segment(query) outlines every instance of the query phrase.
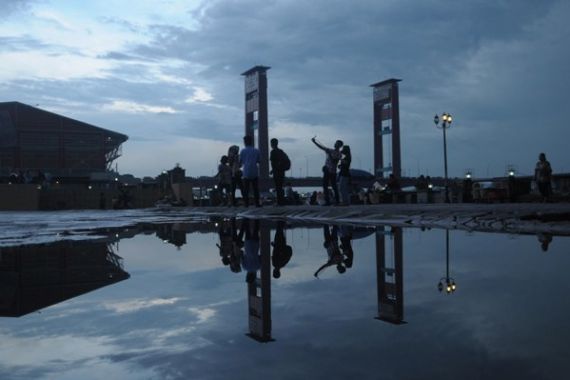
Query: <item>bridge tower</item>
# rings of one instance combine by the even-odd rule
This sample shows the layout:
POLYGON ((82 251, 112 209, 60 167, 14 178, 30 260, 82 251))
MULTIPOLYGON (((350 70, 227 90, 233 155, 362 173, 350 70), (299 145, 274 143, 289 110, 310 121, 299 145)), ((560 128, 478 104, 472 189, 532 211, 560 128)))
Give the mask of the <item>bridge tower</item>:
POLYGON ((393 78, 370 85, 373 89, 373 96, 374 124, 373 128, 374 134, 374 176, 384 178, 386 173, 392 173, 397 178, 401 177, 400 129, 399 106, 399 98, 398 83, 402 80, 393 78), (389 163, 385 166, 383 138, 391 135, 391 157, 387 157, 389 163))

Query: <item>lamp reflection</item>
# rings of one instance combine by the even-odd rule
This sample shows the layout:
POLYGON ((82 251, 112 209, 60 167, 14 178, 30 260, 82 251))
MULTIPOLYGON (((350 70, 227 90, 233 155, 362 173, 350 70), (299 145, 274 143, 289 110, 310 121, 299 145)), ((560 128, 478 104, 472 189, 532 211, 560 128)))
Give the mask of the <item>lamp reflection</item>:
POLYGON ((445 289, 447 295, 455 292, 457 287, 454 279, 450 275, 449 252, 449 230, 446 230, 446 276, 440 279, 437 287, 440 293, 445 289))

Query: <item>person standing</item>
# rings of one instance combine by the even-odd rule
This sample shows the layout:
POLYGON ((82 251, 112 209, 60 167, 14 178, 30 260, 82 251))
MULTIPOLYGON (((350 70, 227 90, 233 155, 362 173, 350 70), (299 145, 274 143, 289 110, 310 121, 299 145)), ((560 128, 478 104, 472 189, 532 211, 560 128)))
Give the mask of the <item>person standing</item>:
POLYGON ((551 166, 544 153, 539 153, 539 160, 536 165, 535 172, 535 180, 537 184, 539 190, 543 198, 543 201, 547 201, 552 193, 551 183, 552 175, 552 170, 551 166))
POLYGON ((242 177, 242 172, 240 168, 239 155, 239 147, 236 145, 232 145, 228 150, 228 164, 231 169, 231 187, 230 191, 231 197, 231 201, 233 206, 237 206, 237 201, 235 195, 236 189, 239 189, 243 194, 242 177))
POLYGON ((277 200, 278 205, 285 205, 285 200, 283 187, 285 175, 285 172, 290 169, 290 160, 286 153, 282 149, 278 148, 278 139, 272 138, 270 142, 272 149, 270 153, 271 173, 273 176, 277 200))
POLYGON ((341 156, 340 149, 344 144, 340 139, 335 142, 334 149, 329 148, 316 141, 315 136, 311 140, 315 145, 326 153, 326 157, 325 166, 323 166, 323 189, 326 205, 330 205, 329 184, 332 188, 334 193, 336 204, 340 202, 337 184, 336 172, 337 166, 341 156))
POLYGON ((340 161, 339 168, 339 186, 341 202, 342 205, 347 206, 351 204, 350 195, 350 187, 351 177, 350 173, 351 157, 351 153, 349 145, 344 145, 341 151, 342 157, 340 161))
POLYGON ((232 174, 232 170, 228 164, 228 157, 224 155, 221 158, 220 163, 218 166, 218 173, 215 175, 218 179, 218 187, 223 200, 222 203, 224 205, 231 205, 232 200, 231 193, 232 174))
POLYGON ((243 188, 242 190, 245 207, 249 207, 249 191, 250 185, 253 189, 255 206, 260 207, 261 205, 259 201, 259 180, 258 182, 259 173, 260 153, 258 149, 253 146, 253 138, 250 134, 243 137, 245 148, 241 150, 239 157, 240 157, 240 163, 243 168, 243 188))

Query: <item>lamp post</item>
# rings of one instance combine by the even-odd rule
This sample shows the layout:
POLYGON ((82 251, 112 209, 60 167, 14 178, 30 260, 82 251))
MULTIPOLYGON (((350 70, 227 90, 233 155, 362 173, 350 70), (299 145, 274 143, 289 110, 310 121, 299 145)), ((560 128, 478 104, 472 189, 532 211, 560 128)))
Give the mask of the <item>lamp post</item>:
POLYGON ((449 193, 448 179, 447 158, 446 133, 446 129, 450 128, 452 122, 452 118, 451 114, 443 113, 441 117, 442 121, 441 128, 439 125, 440 117, 436 114, 434 118, 434 122, 437 128, 443 129, 444 156, 444 164, 445 186, 445 202, 450 204, 449 193))
POLYGON ((445 285, 446 294, 450 294, 456 291, 456 285, 455 281, 449 274, 449 230, 446 229, 446 276, 440 279, 438 284, 438 288, 439 292, 442 292, 444 288, 444 283, 445 285))

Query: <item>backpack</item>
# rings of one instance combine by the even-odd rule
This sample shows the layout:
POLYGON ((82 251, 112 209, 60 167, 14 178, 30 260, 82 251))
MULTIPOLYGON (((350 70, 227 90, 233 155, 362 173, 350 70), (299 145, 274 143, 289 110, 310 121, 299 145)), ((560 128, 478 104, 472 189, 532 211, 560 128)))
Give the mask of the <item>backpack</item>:
POLYGON ((280 150, 281 153, 279 159, 280 164, 279 165, 283 171, 287 171, 290 170, 291 166, 291 162, 287 154, 282 150, 280 150))

